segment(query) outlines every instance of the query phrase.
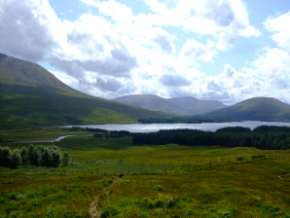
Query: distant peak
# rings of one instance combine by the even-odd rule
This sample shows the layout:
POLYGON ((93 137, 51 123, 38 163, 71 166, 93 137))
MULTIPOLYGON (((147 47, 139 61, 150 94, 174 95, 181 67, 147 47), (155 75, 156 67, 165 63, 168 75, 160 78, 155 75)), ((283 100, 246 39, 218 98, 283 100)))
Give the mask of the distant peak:
POLYGON ((268 102, 269 101, 282 102, 282 101, 276 98, 270 97, 255 97, 248 99, 243 102, 252 101, 259 101, 259 102, 263 101, 268 102))

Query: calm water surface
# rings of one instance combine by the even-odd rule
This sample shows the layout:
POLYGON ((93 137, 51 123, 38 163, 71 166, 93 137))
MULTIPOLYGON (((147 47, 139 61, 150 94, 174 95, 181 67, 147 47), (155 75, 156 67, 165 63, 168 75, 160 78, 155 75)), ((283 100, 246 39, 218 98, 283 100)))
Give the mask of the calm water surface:
POLYGON ((236 122, 214 123, 209 123, 187 124, 183 123, 171 124, 111 124, 89 125, 65 126, 69 128, 72 127, 77 127, 95 129, 101 129, 111 131, 128 131, 132 133, 137 133, 156 132, 160 130, 186 129, 198 130, 209 131, 215 131, 221 128, 228 127, 247 127, 253 129, 257 127, 265 125, 268 126, 285 126, 290 127, 290 123, 282 122, 270 122, 250 121, 245 121, 241 122, 236 122))

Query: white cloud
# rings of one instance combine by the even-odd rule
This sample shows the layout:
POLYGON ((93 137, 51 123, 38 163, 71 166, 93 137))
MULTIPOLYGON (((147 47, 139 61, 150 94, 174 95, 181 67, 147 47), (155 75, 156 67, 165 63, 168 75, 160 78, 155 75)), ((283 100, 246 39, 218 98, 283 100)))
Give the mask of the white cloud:
POLYGON ((213 58, 217 53, 219 49, 219 47, 217 47, 218 44, 212 41, 209 41, 205 44, 203 44, 195 40, 187 40, 184 44, 179 54, 181 59, 185 60, 189 59, 188 62, 191 63, 199 63, 199 61, 208 62, 212 60, 213 58))
POLYGON ((273 35, 272 34, 272 38, 278 45, 279 46, 285 48, 290 49, 290 30, 288 26, 289 26, 290 20, 290 12, 289 12, 276 17, 268 18, 264 24, 267 30, 271 32, 273 35))
POLYGON ((242 0, 213 0, 191 1, 184 0, 172 1, 167 5, 168 1, 154 0, 144 0, 150 8, 156 15, 147 21, 157 25, 169 25, 180 26, 189 31, 201 34, 212 35, 226 32, 244 37, 259 36, 260 32, 250 24, 250 22, 246 6, 242 0))
POLYGON ((201 98, 219 99, 226 103, 231 103, 235 102, 253 97, 262 96, 278 98, 286 102, 290 102, 290 99, 288 94, 290 90, 290 53, 282 49, 276 48, 265 48, 259 56, 247 65, 239 69, 234 69, 231 65, 226 65, 222 73, 212 76, 205 76, 201 82, 206 83, 206 88, 196 95, 201 98))
POLYGON ((150 8, 151 12, 135 14, 133 9, 117 1, 110 1, 80 0, 88 6, 97 9, 98 14, 88 13, 80 15, 78 19, 71 21, 59 18, 51 7, 47 0, 30 0, 24 1, 8 0, 0 2, 0 29, 6 31, 0 31, 0 51, 23 58, 35 61, 46 61, 55 69, 53 73, 63 81, 74 87, 94 95, 105 97, 113 97, 127 94, 140 93, 148 93, 161 95, 165 97, 181 95, 192 95, 203 98, 215 99, 230 103, 243 99, 260 95, 279 97, 290 100, 284 93, 289 89, 290 62, 289 47, 290 35, 285 25, 289 23, 289 14, 269 19, 265 24, 280 48, 270 48, 264 49, 259 56, 240 69, 236 69, 229 65, 225 65, 223 72, 213 75, 209 75, 199 70, 200 65, 213 63, 216 57, 234 46, 233 39, 256 37, 261 33, 251 24, 245 3, 241 0, 209 0, 195 1, 181 0, 177 1, 143 0, 150 8), (178 33, 173 32, 169 27, 175 27, 178 33), (177 39, 182 35, 184 40, 177 39))
POLYGON ((52 37, 51 32, 46 27, 50 21, 49 21, 48 17, 54 19, 55 15, 49 6, 48 1, 35 1, 29 0, 25 1, 7 0, 6 1, 2 0, 0 3, 0 51, 7 54, 12 55, 25 59, 35 61, 39 61, 45 57, 47 53, 52 49, 54 43, 52 37))
POLYGON ((132 9, 128 7, 124 4, 117 2, 119 1, 111 0, 102 1, 96 0, 80 0, 80 1, 89 6, 92 6, 96 8, 99 12, 100 13, 109 17, 113 20, 119 22, 131 22, 133 19, 133 14, 132 9))

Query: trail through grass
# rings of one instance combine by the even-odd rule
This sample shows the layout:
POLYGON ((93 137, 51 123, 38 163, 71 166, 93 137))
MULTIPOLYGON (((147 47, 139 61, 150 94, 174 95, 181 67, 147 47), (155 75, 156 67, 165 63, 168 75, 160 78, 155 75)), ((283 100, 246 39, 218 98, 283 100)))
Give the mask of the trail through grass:
POLYGON ((88 212, 91 218, 101 218, 102 216, 102 203, 108 196, 112 194, 112 191, 114 187, 118 185, 121 182, 122 176, 121 174, 120 176, 112 178, 112 180, 109 180, 108 185, 107 187, 106 187, 99 193, 95 196, 94 200, 90 203, 89 212, 88 212))

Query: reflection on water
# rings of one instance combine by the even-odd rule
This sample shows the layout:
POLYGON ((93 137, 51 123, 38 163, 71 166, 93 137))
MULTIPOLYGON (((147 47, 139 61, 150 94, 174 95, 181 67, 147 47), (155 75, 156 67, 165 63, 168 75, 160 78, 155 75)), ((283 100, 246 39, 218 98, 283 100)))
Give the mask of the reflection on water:
POLYGON ((226 127, 247 127, 253 129, 259 126, 267 125, 268 126, 285 126, 290 127, 290 123, 282 122, 271 122, 249 121, 244 121, 242 122, 236 122, 214 123, 209 123, 187 124, 183 123, 173 124, 109 124, 91 125, 87 125, 65 126, 68 127, 78 127, 96 129, 101 129, 111 131, 128 131, 134 133, 156 132, 160 130, 184 129, 191 129, 209 131, 215 131, 218 129, 226 127))

